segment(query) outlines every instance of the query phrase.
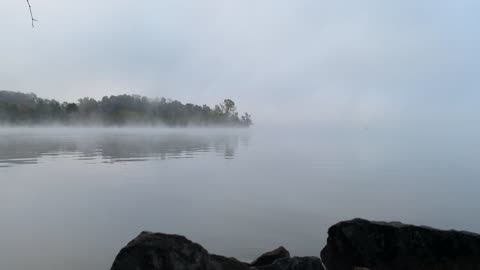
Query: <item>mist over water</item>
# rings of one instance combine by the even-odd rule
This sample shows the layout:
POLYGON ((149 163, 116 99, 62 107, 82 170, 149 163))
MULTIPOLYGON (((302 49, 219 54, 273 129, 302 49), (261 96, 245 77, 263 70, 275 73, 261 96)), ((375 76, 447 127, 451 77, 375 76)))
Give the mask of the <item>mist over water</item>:
POLYGON ((182 158, 191 158, 206 153, 212 152, 227 159, 234 157, 236 149, 240 143, 248 145, 248 132, 220 129, 205 130, 197 129, 139 128, 52 128, 11 128, 0 132, 0 165, 5 167, 24 164, 33 164, 41 162, 53 162, 59 158, 67 158, 80 161, 85 161, 91 164, 100 163, 113 163, 139 161, 175 159, 182 158), (215 130, 220 132, 216 135, 215 130))
POLYGON ((248 129, 62 128, 0 128, 0 216, 0 269, 18 270, 109 269, 115 255, 125 244, 143 230, 182 234, 203 245, 212 252, 248 260, 273 247, 284 245, 295 255, 318 255, 325 242, 327 228, 340 220, 358 217, 380 220, 396 220, 448 229, 452 228, 480 232, 480 218, 476 216, 480 150, 474 147, 476 140, 472 133, 458 132, 444 132, 440 138, 432 132, 399 132, 387 129, 327 128, 268 128, 256 126, 248 129))
POLYGON ((55 0, 31 2, 36 28, 31 27, 26 1, 4 1, 0 6, 0 144, 0 270, 109 270, 116 253, 143 230, 180 234, 203 245, 208 251, 248 261, 282 244, 295 256, 319 255, 327 236, 327 229, 336 222, 357 217, 480 232, 479 200, 480 180, 480 79, 480 1, 378 1, 317 1, 267 0, 217 1, 55 0), (212 128, 218 124, 250 128, 212 128), (38 125, 14 128, 6 125, 38 125))

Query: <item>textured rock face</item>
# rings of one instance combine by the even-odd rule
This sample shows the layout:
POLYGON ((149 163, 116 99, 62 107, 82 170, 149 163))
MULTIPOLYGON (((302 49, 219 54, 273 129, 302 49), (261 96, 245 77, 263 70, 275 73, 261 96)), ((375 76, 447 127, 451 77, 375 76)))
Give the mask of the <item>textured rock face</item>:
POLYGON ((204 248, 182 236, 176 235, 170 235, 158 233, 142 232, 139 236, 130 242, 127 246, 123 248, 117 256, 110 270, 201 270, 209 269, 210 265, 210 260, 208 252, 204 248))
POLYGON ((276 249, 263 255, 255 261, 262 262, 262 266, 258 268, 237 260, 234 258, 229 258, 217 255, 211 255, 201 246, 193 242, 182 236, 158 233, 142 232, 140 235, 129 243, 118 254, 110 270, 254 270, 258 269, 273 270, 322 270, 320 259, 312 257, 298 258, 290 258, 289 252, 283 248, 276 249))
POLYGON ((264 254, 250 264, 245 263, 232 258, 209 254, 203 247, 182 236, 157 233, 143 232, 119 252, 110 270, 325 270, 324 263, 328 270, 480 270, 480 235, 465 232, 436 230, 431 228, 408 225, 397 223, 374 222, 358 219, 349 221, 341 222, 331 227, 328 232, 327 246, 321 252, 322 261, 319 257, 290 257, 290 253, 282 247, 264 254))
POLYGON ((372 222, 360 219, 342 222, 331 227, 328 232, 327 246, 321 251, 321 257, 328 270, 348 270, 365 268, 373 270, 480 270, 480 236, 472 233, 453 231, 443 231, 425 227, 406 225, 399 223, 372 222))
POLYGON ((249 269, 249 268, 248 264, 241 262, 234 258, 229 258, 217 255, 211 255, 210 269, 213 270, 245 270, 249 269))
POLYGON ((255 267, 268 265, 272 264, 275 260, 285 258, 290 258, 290 254, 288 250, 287 250, 282 246, 272 251, 266 253, 262 255, 250 264, 250 265, 255 267))

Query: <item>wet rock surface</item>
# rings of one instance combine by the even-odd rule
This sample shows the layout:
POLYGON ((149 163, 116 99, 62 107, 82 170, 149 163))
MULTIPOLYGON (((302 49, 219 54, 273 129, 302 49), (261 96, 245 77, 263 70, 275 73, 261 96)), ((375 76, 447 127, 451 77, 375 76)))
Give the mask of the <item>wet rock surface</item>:
POLYGON ((439 230, 427 227, 408 225, 397 222, 373 222, 361 219, 356 219, 348 221, 341 222, 329 228, 327 246, 321 251, 321 257, 328 270, 345 270, 360 269, 383 270, 480 270, 480 236, 469 232, 439 230))

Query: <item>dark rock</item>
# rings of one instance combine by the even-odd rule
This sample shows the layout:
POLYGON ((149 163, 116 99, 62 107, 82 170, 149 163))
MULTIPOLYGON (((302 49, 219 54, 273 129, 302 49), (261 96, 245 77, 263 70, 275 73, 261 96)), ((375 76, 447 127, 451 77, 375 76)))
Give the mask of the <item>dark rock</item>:
POLYGON ((350 221, 341 222, 331 227, 328 232, 327 246, 322 250, 321 257, 328 270, 351 270, 357 267, 375 270, 480 270, 480 235, 466 232, 437 230, 432 228, 409 225, 398 223, 372 222, 360 219, 355 219, 350 221))
POLYGON ((207 270, 210 266, 210 260, 208 252, 201 246, 193 242, 182 236, 176 235, 170 235, 158 233, 142 232, 139 236, 130 242, 127 246, 123 248, 117 256, 110 270, 203 270, 207 270))
POLYGON ((294 257, 292 258, 287 258, 277 259, 274 263, 269 265, 263 266, 256 268, 259 270, 325 270, 322 261, 317 257, 294 257))
POLYGON ((211 255, 201 246, 193 242, 182 236, 157 233, 143 232, 119 252, 110 270, 249 270, 248 264, 240 262, 234 258, 228 258, 216 255, 211 255))
POLYGON ((229 258, 217 255, 211 255, 210 268, 212 270, 248 270, 249 268, 248 264, 245 263, 237 260, 238 259, 233 258, 229 258))
POLYGON ((262 266, 272 264, 275 260, 283 258, 290 258, 290 254, 288 250, 287 250, 282 246, 274 250, 263 254, 250 264, 252 266, 262 266))
POLYGON ((142 232, 140 235, 129 243, 118 254, 110 270, 253 270, 257 269, 268 270, 324 270, 321 260, 315 257, 291 258, 289 253, 286 249, 282 247, 261 256, 256 261, 263 266, 255 267, 243 262, 241 262, 234 258, 229 258, 217 255, 211 255, 201 246, 193 242, 182 236, 158 233, 142 232))

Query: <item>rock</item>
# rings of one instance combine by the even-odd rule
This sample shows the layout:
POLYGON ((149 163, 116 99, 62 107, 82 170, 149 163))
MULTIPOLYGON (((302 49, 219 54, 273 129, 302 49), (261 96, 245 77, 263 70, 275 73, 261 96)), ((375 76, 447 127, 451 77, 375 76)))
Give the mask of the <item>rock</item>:
POLYGON ((229 258, 217 255, 211 255, 210 268, 212 270, 248 270, 249 268, 248 264, 245 263, 237 260, 238 259, 233 258, 229 258))
POLYGON ((250 265, 255 267, 260 266, 268 265, 273 263, 275 260, 283 258, 290 258, 290 254, 288 250, 287 250, 282 246, 272 251, 265 253, 252 262, 250 265))
POLYGON ((208 252, 201 246, 193 242, 182 236, 176 235, 170 235, 158 233, 142 232, 138 237, 133 240, 119 252, 110 270, 202 270, 210 269, 210 258, 208 252))
POLYGON ((256 260, 258 268, 233 258, 229 258, 217 255, 210 255, 202 246, 191 241, 183 236, 158 233, 142 232, 139 236, 127 244, 119 253, 116 258, 110 270, 254 270, 258 269, 267 270, 323 270, 321 259, 313 257, 307 257, 301 258, 297 257, 291 258, 289 253, 285 248, 281 247, 273 251, 264 254, 256 260))
POLYGON ((119 252, 110 270, 208 270, 249 270, 248 265, 233 258, 228 258, 216 255, 210 255, 202 246, 191 241, 183 236, 158 233, 143 232, 119 252))
POLYGON ((355 267, 373 270, 480 270, 480 235, 466 232, 439 230, 427 227, 408 225, 396 222, 391 223, 379 222, 372 222, 360 219, 355 219, 350 221, 341 222, 331 227, 328 231, 327 246, 321 251, 321 257, 328 270, 351 270, 355 267))
POLYGON ((325 270, 322 261, 317 257, 294 257, 292 258, 287 258, 277 259, 274 263, 269 265, 263 266, 256 268, 259 270, 325 270))

